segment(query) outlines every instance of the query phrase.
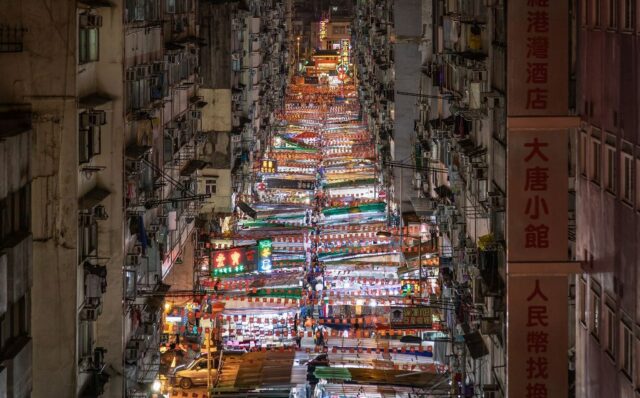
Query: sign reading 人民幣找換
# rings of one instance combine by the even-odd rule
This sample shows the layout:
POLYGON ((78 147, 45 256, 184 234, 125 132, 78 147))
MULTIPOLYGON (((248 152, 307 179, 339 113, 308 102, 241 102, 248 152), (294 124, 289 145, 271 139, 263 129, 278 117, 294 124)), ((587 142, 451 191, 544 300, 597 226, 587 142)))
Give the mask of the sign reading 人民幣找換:
POLYGON ((508 396, 528 398, 549 398, 566 396, 568 391, 567 372, 568 329, 567 312, 568 281, 566 276, 510 276, 508 284, 508 292, 509 324, 507 340, 509 345, 507 362, 508 396))

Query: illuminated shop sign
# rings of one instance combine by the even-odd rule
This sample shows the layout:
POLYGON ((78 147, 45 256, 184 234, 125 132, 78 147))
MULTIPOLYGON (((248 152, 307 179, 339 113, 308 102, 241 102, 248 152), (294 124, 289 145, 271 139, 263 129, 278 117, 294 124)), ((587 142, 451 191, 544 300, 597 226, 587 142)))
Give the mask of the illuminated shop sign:
POLYGON ((341 63, 343 64, 347 64, 347 66, 350 62, 350 40, 348 39, 341 39, 340 44, 340 49, 341 63))
POLYGON ((320 21, 319 34, 320 41, 324 40, 327 36, 327 31, 328 19, 323 19, 325 20, 320 21))
POLYGON ((228 250, 216 251, 211 254, 211 263, 212 273, 214 277, 224 276, 254 271, 255 267, 255 247, 250 248, 237 248, 228 250))
POLYGON ((270 239, 258 240, 258 272, 270 272, 272 269, 272 240, 270 239))
POLYGON ((260 171, 263 173, 275 173, 277 168, 277 162, 274 160, 270 160, 264 159, 266 160, 262 160, 260 171))

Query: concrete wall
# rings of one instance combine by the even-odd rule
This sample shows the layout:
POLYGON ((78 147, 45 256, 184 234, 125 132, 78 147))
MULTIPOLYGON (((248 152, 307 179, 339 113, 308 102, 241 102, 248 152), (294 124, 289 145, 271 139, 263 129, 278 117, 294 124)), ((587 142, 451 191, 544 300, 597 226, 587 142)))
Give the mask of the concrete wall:
MULTIPOLYGON (((394 143, 392 157, 394 161, 411 164, 414 151, 413 144, 415 140, 414 127, 414 121, 419 116, 416 107, 416 97, 396 94, 400 92, 410 92, 414 93, 419 91, 421 68, 421 56, 417 39, 422 35, 422 6, 420 0, 399 0, 394 3, 394 20, 395 42, 393 46, 395 65, 394 125, 393 138, 394 143)), ((395 197, 403 202, 402 211, 408 211, 412 209, 409 199, 412 195, 413 170, 394 169, 394 187, 395 197)))
POLYGON ((231 89, 219 89, 199 88, 198 95, 202 96, 207 103, 202 110, 202 131, 207 132, 226 132, 231 131, 232 127, 231 108, 231 89))
POLYGON ((209 178, 213 178, 217 181, 216 194, 205 201, 200 211, 201 213, 222 212, 231 212, 232 208, 231 199, 231 195, 233 192, 231 184, 231 169, 216 169, 208 168, 200 171, 199 174, 198 193, 205 193, 205 180, 209 178))
POLYGON ((221 4, 212 4, 209 2, 200 2, 200 36, 205 40, 208 45, 201 48, 200 58, 201 60, 201 75, 203 79, 203 86, 210 88, 230 89, 232 84, 231 47, 231 11, 236 5, 230 2, 221 4))

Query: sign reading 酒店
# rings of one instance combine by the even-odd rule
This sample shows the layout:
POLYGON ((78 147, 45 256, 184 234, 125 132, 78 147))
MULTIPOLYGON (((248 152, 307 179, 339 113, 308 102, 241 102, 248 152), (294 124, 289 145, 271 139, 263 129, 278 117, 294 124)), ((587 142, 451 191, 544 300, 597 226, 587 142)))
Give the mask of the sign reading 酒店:
POLYGON ((568 110, 568 63, 569 45, 568 34, 569 30, 568 1, 564 0, 509 0, 507 20, 507 65, 508 69, 507 106, 509 116, 566 115, 568 110))

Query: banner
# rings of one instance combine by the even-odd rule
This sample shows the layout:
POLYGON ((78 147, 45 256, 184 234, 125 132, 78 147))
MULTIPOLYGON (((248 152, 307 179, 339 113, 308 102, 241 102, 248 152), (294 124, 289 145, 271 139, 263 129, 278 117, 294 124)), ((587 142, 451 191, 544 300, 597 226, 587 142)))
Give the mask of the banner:
POLYGON ((507 110, 509 116, 540 116, 545 115, 554 116, 567 115, 568 109, 569 41, 568 37, 570 21, 568 14, 568 1, 558 0, 510 0, 507 9, 507 71, 507 110))
MULTIPOLYGON (((568 331, 568 315, 567 311, 568 283, 566 276, 510 276, 508 284, 508 318, 509 326, 507 330, 508 352, 507 367, 509 384, 507 393, 509 397, 565 397, 568 393, 567 369, 568 331)), ((564 264, 558 264, 559 268, 564 264)))
POLYGON ((567 258, 568 232, 568 130, 510 130, 508 145, 507 239, 508 243, 507 255, 508 261, 536 261, 563 260, 567 258))

